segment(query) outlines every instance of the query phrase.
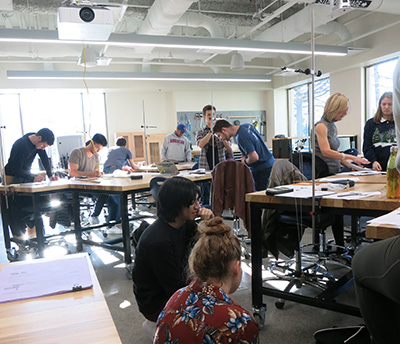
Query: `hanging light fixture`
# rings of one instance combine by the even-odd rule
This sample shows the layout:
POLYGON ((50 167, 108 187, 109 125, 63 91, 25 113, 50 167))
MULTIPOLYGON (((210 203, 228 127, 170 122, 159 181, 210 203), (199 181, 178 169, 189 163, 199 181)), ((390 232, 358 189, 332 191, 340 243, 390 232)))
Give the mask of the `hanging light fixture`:
POLYGON ((83 47, 81 55, 78 60, 78 65, 85 67, 92 67, 97 66, 97 55, 95 51, 87 45, 83 47))
POLYGON ((245 67, 243 56, 236 51, 235 52, 231 58, 230 69, 234 71, 240 71, 244 69, 245 67))

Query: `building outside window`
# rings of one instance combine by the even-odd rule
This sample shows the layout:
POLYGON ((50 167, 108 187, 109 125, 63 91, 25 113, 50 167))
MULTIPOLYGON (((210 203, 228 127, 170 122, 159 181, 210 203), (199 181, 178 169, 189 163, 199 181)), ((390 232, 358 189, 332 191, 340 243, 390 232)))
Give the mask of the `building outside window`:
MULTIPOLYGON (((312 86, 310 82, 291 89, 289 91, 289 137, 300 137, 309 136, 311 113, 311 98, 312 86)), ((315 94, 314 98, 315 108, 315 123, 321 118, 326 100, 330 97, 330 81, 329 77, 324 79, 315 81, 315 94)))
POLYGON ((386 92, 393 91, 393 73, 397 62, 397 58, 385 61, 366 67, 367 103, 366 120, 373 117, 376 111, 381 95, 386 92))
MULTIPOLYGON (((55 137, 70 135, 83 134, 85 141, 98 132, 103 134, 107 137, 105 98, 105 93, 93 93, 89 94, 73 92, 59 91, 26 91, 19 93, 8 93, 0 94, 0 125, 5 128, 1 129, 2 139, 1 147, 4 155, 3 164, 7 163, 11 148, 14 142, 23 135, 30 132, 36 132, 40 129, 46 127, 53 131, 55 137)), ((59 158, 57 148, 57 141, 55 144, 47 150, 48 155, 52 157, 53 167, 57 167, 59 158)), ((38 166, 37 161, 33 163, 33 168, 38 166)))

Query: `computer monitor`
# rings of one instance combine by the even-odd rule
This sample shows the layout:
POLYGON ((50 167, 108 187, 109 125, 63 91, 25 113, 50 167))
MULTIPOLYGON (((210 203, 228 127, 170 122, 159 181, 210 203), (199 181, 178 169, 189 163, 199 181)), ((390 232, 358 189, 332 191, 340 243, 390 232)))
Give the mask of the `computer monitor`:
POLYGON ((84 146, 84 140, 83 135, 68 135, 66 136, 58 136, 57 139, 57 145, 58 151, 60 158, 69 156, 72 150, 76 148, 79 148, 84 146))

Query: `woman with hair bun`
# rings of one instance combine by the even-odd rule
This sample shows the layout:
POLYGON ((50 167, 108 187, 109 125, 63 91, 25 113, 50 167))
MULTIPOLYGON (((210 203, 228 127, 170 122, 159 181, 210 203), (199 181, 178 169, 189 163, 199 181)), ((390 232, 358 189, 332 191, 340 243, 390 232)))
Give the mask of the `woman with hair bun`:
POLYGON ((189 269, 193 279, 189 285, 175 292, 168 302, 158 318, 156 333, 153 344, 166 343, 259 343, 258 330, 258 324, 249 313, 236 303, 229 295, 238 289, 242 276, 240 243, 230 227, 224 224, 222 218, 216 217, 206 222, 202 222, 199 227, 200 236, 189 257, 189 269))

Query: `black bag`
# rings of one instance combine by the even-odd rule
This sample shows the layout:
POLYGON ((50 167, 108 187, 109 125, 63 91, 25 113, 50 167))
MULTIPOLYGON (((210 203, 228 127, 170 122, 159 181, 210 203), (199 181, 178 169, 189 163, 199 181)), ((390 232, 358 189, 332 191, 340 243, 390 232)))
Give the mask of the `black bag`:
POLYGON ((319 330, 314 333, 314 337, 317 344, 369 344, 373 343, 370 335, 368 329, 363 325, 358 326, 336 327, 319 330))
POLYGON ((138 228, 137 228, 133 231, 132 238, 132 243, 134 247, 135 249, 139 241, 140 237, 148 226, 149 226, 149 223, 147 221, 143 220, 138 228))

